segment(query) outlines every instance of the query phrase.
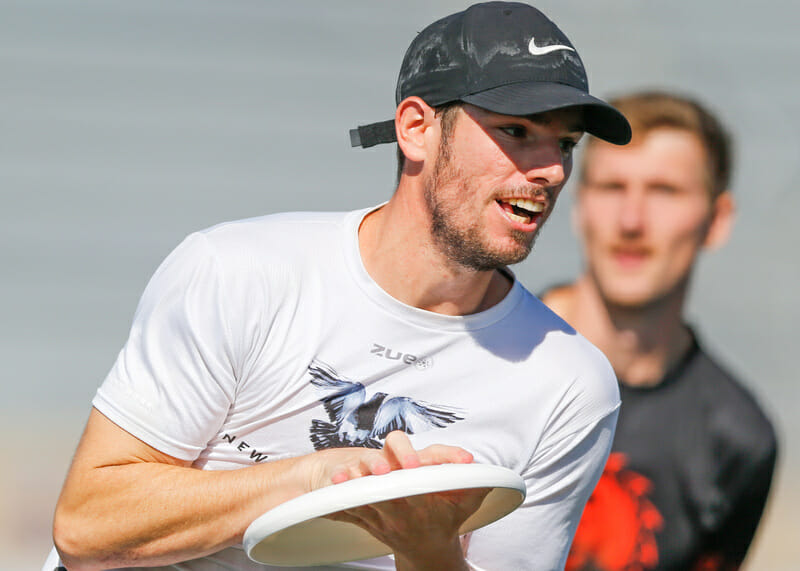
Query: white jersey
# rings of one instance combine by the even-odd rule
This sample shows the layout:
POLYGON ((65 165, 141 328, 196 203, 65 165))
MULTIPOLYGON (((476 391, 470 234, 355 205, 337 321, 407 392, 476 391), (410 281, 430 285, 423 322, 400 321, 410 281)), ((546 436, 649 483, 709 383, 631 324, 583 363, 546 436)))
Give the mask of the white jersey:
MULTIPOLYGON (((561 569, 583 507, 602 470, 612 439, 620 400, 615 375, 603 355, 515 281, 505 299, 485 312, 464 316, 440 315, 405 305, 387 294, 365 271, 358 249, 357 229, 368 210, 345 213, 291 213, 226 223, 189 236, 160 266, 144 292, 127 342, 92 404, 115 424, 157 449, 206 470, 233 469, 300 455, 335 445, 379 446, 390 429, 405 429, 417 449, 435 443, 460 446, 472 452, 477 462, 504 466, 518 472, 526 481, 527 497, 523 505, 507 517, 472 534, 467 558, 476 569, 561 569)), ((181 569, 270 569, 251 562, 239 547, 179 565, 181 569)), ((392 570, 391 557, 348 565, 392 570)))

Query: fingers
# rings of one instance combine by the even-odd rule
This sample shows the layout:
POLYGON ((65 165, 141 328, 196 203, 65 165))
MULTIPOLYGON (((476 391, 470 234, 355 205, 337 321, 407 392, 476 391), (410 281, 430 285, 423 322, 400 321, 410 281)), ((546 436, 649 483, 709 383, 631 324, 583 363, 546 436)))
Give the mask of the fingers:
POLYGON ((450 463, 472 463, 474 459, 472 454, 460 447, 439 444, 435 444, 418 451, 413 446, 407 434, 401 431, 393 431, 387 435, 384 444, 384 451, 389 455, 388 459, 393 463, 393 469, 405 469, 423 466, 450 463))
POLYGON ((331 480, 334 484, 343 482, 352 479, 368 475, 381 475, 397 469, 415 468, 422 465, 418 454, 409 440, 408 435, 401 431, 393 431, 387 436, 382 450, 362 449, 363 448, 350 449, 350 453, 342 459, 343 463, 334 467, 331 472, 331 480))
POLYGON ((472 489, 466 489, 441 492, 437 494, 438 497, 453 504, 457 504, 468 513, 470 514, 479 508, 485 498, 491 490, 490 488, 474 488, 472 489))
POLYGON ((395 464, 397 468, 406 469, 418 467, 422 465, 420 458, 417 451, 413 446, 407 434, 401 431, 397 430, 388 434, 384 442, 384 450, 395 464))
POLYGON ((347 458, 343 458, 344 462, 332 468, 331 473, 331 482, 335 484, 341 483, 348 480, 370 475, 379 475, 389 473, 392 469, 392 465, 381 452, 377 450, 357 449, 357 456, 353 457, 349 454, 347 458))
POLYGON ((460 447, 438 444, 432 445, 420 450, 415 449, 407 434, 401 431, 393 431, 386 436, 383 449, 351 448, 342 448, 330 449, 309 455, 304 466, 310 467, 307 491, 332 484, 336 484, 369 475, 383 475, 395 470, 449 463, 473 463, 473 455, 460 447))
POLYGON ((465 449, 458 447, 438 444, 434 444, 419 451, 419 456, 421 465, 432 465, 448 463, 457 463, 461 464, 472 463, 474 459, 473 455, 465 449))

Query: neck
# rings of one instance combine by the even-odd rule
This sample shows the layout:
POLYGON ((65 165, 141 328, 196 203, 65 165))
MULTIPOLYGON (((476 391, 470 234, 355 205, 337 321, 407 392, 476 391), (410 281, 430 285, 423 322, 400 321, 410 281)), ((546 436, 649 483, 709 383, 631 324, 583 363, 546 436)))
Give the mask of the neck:
POLYGON ((411 194, 398 190, 389 202, 366 217, 359 228, 359 246, 364 266, 372 278, 388 293, 403 303, 425 310, 447 315, 467 315, 488 309, 503 299, 511 287, 511 281, 498 271, 475 271, 451 262, 440 252, 433 241, 425 207, 408 199, 411 194))
POLYGON ((674 292, 663 299, 644 306, 635 307, 615 305, 605 300, 590 276, 584 275, 571 285, 548 292, 543 301, 607 355, 621 382, 633 386, 653 386, 660 383, 667 372, 681 360, 691 346, 692 337, 682 318, 682 310, 685 297, 685 288, 674 292))

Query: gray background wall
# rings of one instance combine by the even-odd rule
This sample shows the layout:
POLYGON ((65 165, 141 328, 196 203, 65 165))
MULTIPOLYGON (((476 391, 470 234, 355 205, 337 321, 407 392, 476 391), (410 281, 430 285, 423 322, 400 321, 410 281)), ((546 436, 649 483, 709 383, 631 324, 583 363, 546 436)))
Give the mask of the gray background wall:
MULTIPOLYGON (((435 19, 469 5, 455 0, 383 2, 152 0, 0 0, 0 444, 5 465, 0 471, 0 569, 38 569, 48 549, 51 512, 94 393, 124 342, 137 299, 156 265, 188 232, 225 220, 291 209, 350 209, 383 201, 393 190, 394 149, 350 150, 347 129, 392 116, 394 83, 402 55, 414 33, 435 19)), ((728 247, 707 257, 698 271, 689 313, 708 345, 748 382, 777 423, 783 442, 779 476, 750 569, 789 570, 800 558, 797 480, 800 462, 795 323, 799 322, 797 230, 800 194, 792 187, 798 174, 800 110, 797 67, 800 43, 795 25, 800 9, 791 0, 726 1, 542 0, 537 5, 558 22, 582 53, 594 92, 607 96, 630 88, 667 87, 704 99, 728 122, 737 140, 738 165, 734 186, 740 205, 737 231, 728 247)), ((530 258, 515 270, 534 291, 573 276, 580 263, 570 228, 568 191, 530 258)))

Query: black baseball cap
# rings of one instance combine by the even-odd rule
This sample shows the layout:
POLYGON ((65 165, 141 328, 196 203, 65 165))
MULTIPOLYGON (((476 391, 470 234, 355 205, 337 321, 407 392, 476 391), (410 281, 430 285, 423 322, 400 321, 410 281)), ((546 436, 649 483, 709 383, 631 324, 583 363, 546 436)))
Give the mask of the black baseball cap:
MULTIPOLYGON (((625 117, 611 105, 589 94, 587 75, 577 51, 562 31, 540 11, 528 4, 513 2, 487 2, 473 5, 467 9, 436 21, 417 35, 407 50, 401 67, 396 89, 396 104, 411 96, 417 96, 433 107, 457 101, 462 101, 499 114, 525 116, 575 106, 582 107, 585 132, 612 143, 622 145, 631 141, 631 128, 625 117)), ((350 131, 351 145, 367 147, 396 141, 394 119, 359 127, 350 131)))

